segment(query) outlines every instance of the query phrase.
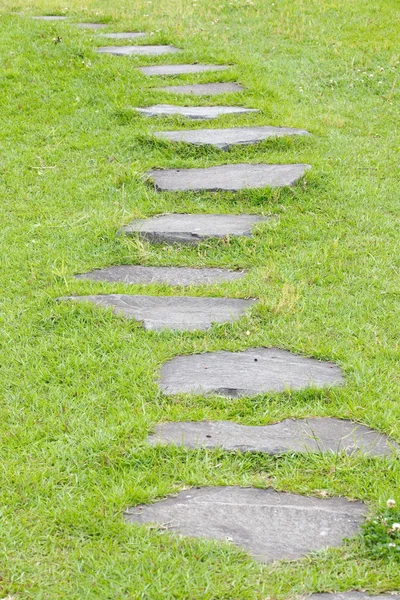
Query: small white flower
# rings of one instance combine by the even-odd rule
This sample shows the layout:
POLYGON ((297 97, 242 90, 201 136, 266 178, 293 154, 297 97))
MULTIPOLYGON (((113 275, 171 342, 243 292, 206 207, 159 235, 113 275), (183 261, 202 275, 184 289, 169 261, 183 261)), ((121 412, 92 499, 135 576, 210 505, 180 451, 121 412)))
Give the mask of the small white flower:
POLYGON ((387 507, 389 508, 393 508, 396 504, 395 500, 393 499, 388 499, 387 502, 387 507))
POLYGON ((389 543, 388 546, 390 548, 395 548, 396 546, 396 544, 394 543, 389 543))
POLYGON ((400 531, 400 523, 394 523, 392 526, 392 530, 395 531, 400 531))

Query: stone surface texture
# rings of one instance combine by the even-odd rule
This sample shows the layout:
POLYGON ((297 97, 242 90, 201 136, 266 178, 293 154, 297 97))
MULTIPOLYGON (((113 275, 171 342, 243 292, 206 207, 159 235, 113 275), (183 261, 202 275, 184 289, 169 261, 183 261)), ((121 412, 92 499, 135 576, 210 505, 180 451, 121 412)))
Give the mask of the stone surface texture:
POLYGON ((269 187, 281 187, 294 185, 310 166, 303 164, 284 164, 280 165, 266 164, 245 164, 232 164, 206 168, 172 169, 161 170, 155 169, 148 171, 147 175, 155 181, 156 189, 160 191, 237 191, 244 189, 251 189, 269 187))
POLYGON ((220 71, 225 70, 229 68, 229 66, 219 65, 211 65, 189 64, 177 64, 175 65, 164 65, 143 67, 139 67, 139 70, 144 74, 152 76, 153 75, 158 75, 162 76, 186 74, 194 73, 198 73, 210 71, 220 71))
POLYGON ((183 331, 200 330, 205 330, 211 327, 213 323, 231 322, 239 319, 249 307, 257 301, 225 298, 185 297, 123 295, 117 294, 109 295, 94 295, 64 298, 78 302, 91 302, 106 308, 110 306, 115 314, 122 315, 142 322, 145 329, 150 330, 158 330, 166 328, 183 331))
POLYGON ((86 22, 88 23, 75 23, 76 26, 83 29, 96 30, 98 30, 107 27, 107 24, 99 23, 92 23, 86 22))
POLYGON ((157 89, 164 92, 179 94, 193 95, 197 96, 208 95, 216 95, 226 93, 242 92, 245 88, 239 84, 235 83, 227 83, 218 83, 198 84, 167 86, 162 87, 157 89))
POLYGON ((259 112, 259 109, 252 109, 243 107, 229 106, 191 107, 178 106, 174 105, 161 104, 143 108, 134 108, 134 110, 150 117, 159 116, 165 116, 180 115, 193 120, 204 120, 217 118, 226 114, 241 114, 259 112))
POLYGON ((136 39, 142 37, 148 36, 149 34, 145 32, 118 32, 116 33, 107 33, 101 34, 103 38, 104 37, 111 39, 136 39))
POLYGON ((217 394, 229 397, 253 396, 261 393, 274 392, 282 392, 288 389, 298 390, 312 386, 319 387, 344 384, 344 379, 340 370, 335 364, 293 354, 287 351, 274 348, 255 348, 240 352, 219 352, 179 356, 165 363, 161 370, 160 388, 167 395, 190 393, 198 395, 217 394))
POLYGON ((95 52, 116 55, 162 55, 164 54, 180 52, 181 50, 173 46, 167 45, 144 45, 142 46, 112 46, 97 48, 95 52))
POLYGON ((74 276, 79 279, 87 279, 105 282, 118 282, 128 284, 149 284, 153 283, 184 286, 197 285, 204 285, 227 281, 231 281, 243 278, 247 274, 243 271, 233 271, 217 268, 199 268, 177 267, 153 267, 134 265, 122 265, 99 269, 87 273, 74 276))
POLYGON ((175 142, 184 142, 199 145, 212 145, 220 149, 225 150, 234 145, 246 145, 253 144, 271 138, 298 135, 302 136, 311 135, 306 130, 284 127, 262 126, 260 127, 245 127, 221 129, 208 129, 155 132, 155 137, 175 142))
POLYGON ((157 243, 164 242, 171 243, 197 244, 210 238, 222 239, 228 236, 241 236, 250 237, 253 226, 257 223, 268 221, 268 217, 264 217, 256 215, 222 215, 200 214, 168 214, 146 219, 136 219, 120 230, 127 235, 139 235, 149 241, 157 243))
POLYGON ((348 421, 332 418, 310 418, 301 420, 287 419, 281 422, 264 426, 245 426, 227 421, 209 422, 178 422, 158 424, 155 428, 155 433, 149 436, 148 441, 153 445, 183 445, 189 448, 221 448, 225 450, 237 450, 245 452, 264 452, 270 454, 281 454, 287 452, 331 452, 335 453, 344 451, 350 454, 356 452, 371 455, 390 455, 394 449, 399 449, 398 445, 391 441, 385 436, 362 425, 348 421))
POLYGON ((395 600, 400 596, 400 591, 394 594, 390 594, 370 595, 364 592, 350 591, 351 592, 325 593, 314 594, 307 597, 307 600, 395 600))
POLYGON ((45 16, 33 16, 32 18, 36 20, 49 21, 60 21, 67 20, 67 17, 63 16, 43 15, 45 16))
POLYGON ((140 524, 155 523, 186 536, 231 541, 253 555, 258 560, 268 563, 282 559, 297 559, 312 551, 341 545, 343 539, 357 534, 367 514, 367 507, 362 502, 351 502, 343 498, 322 499, 279 492, 269 489, 259 489, 232 487, 208 487, 197 489, 191 489, 180 492, 177 496, 152 504, 132 508, 125 512, 126 522, 140 524))

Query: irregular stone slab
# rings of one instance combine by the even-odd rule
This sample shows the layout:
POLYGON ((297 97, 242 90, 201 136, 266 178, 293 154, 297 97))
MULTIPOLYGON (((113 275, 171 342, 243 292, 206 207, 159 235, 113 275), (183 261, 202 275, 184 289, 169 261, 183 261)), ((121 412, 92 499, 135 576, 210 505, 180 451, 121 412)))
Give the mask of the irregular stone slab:
POLYGON ((67 17, 65 16, 45 15, 43 16, 33 16, 32 18, 36 20, 49 21, 58 21, 67 20, 67 17))
POLYGON ((334 364, 300 356, 287 351, 274 348, 257 348, 239 352, 227 352, 223 351, 177 357, 165 363, 161 370, 160 388, 167 395, 189 393, 198 395, 217 394, 229 397, 253 396, 258 394, 270 392, 282 392, 289 389, 298 390, 312 386, 319 387, 339 385, 344 384, 344 379, 339 368, 334 364))
POLYGON ((390 455, 394 449, 400 449, 396 442, 391 442, 386 436, 378 433, 365 426, 349 421, 332 418, 311 418, 300 420, 288 419, 275 424, 264 426, 245 426, 227 421, 207 422, 180 422, 160 424, 155 427, 155 433, 148 438, 149 443, 153 445, 183 445, 189 448, 222 448, 226 450, 239 450, 245 452, 263 452, 274 455, 289 452, 340 452, 344 451, 350 454, 357 452, 369 455, 390 455))
POLYGON ((232 114, 242 114, 258 112, 260 110, 241 107, 231 106, 189 107, 160 104, 144 108, 134 108, 134 110, 148 116, 165 116, 180 115, 193 120, 204 120, 217 118, 223 115, 232 114))
POLYGON ((87 22, 89 23, 75 23, 74 25, 80 28, 85 29, 94 30, 98 30, 107 27, 107 24, 101 23, 93 23, 87 22))
POLYGON ((152 76, 153 75, 158 75, 162 76, 167 75, 177 75, 184 74, 197 73, 211 71, 221 71, 230 68, 229 66, 219 65, 211 65, 189 64, 177 64, 175 65, 164 65, 143 67, 139 67, 139 69, 143 74, 152 76))
POLYGON ((105 33, 100 36, 112 39, 134 39, 142 37, 148 36, 149 34, 145 32, 121 32, 117 33, 105 33))
POLYGON ((131 508, 125 514, 126 522, 139 524, 154 523, 186 536, 231 541, 253 555, 258 560, 268 563, 282 559, 297 559, 310 552, 333 546, 340 546, 344 538, 356 535, 367 514, 367 507, 361 502, 351 502, 343 498, 320 499, 275 491, 271 489, 259 489, 232 487, 205 487, 205 488, 185 490, 174 497, 148 505, 131 508))
POLYGON ((219 268, 202 268, 172 267, 150 267, 135 265, 122 265, 97 270, 87 273, 74 276, 79 279, 87 279, 106 282, 117 282, 129 284, 146 284, 157 283, 171 285, 181 285, 185 286, 196 285, 204 285, 227 281, 231 281, 242 278, 247 274, 243 271, 231 271, 219 268))
POLYGON ((161 139, 165 139, 175 142, 184 142, 199 145, 211 145, 223 150, 225 150, 234 145, 246 145, 253 144, 271 138, 299 135, 303 136, 311 134, 305 130, 286 127, 260 126, 262 127, 246 127, 218 129, 181 130, 177 131, 155 132, 154 136, 161 139))
POLYGON ((308 600, 396 600, 399 594, 399 592, 392 594, 370 595, 364 592, 352 591, 351 592, 339 593, 325 593, 315 594, 308 596, 308 600))
POLYGON ((200 330, 205 330, 211 327, 213 323, 233 322, 237 320, 256 300, 248 300, 225 298, 181 297, 153 296, 134 296, 115 294, 109 295, 97 295, 81 297, 75 297, 63 298, 79 302, 91 302, 104 307, 111 307, 114 313, 143 322, 144 328, 148 330, 159 330, 165 328, 183 331, 200 330))
POLYGON ((164 54, 181 52, 181 50, 173 46, 169 45, 144 45, 142 46, 112 46, 97 48, 95 52, 116 55, 162 55, 164 54))
POLYGON ((156 243, 164 242, 169 243, 197 244, 208 239, 223 239, 228 236, 235 237, 241 236, 246 237, 251 237, 251 230, 256 223, 266 221, 270 218, 256 215, 222 215, 200 214, 168 214, 146 219, 136 219, 119 231, 132 236, 138 235, 151 242, 156 243))
POLYGON ((174 86, 167 86, 156 88, 157 90, 170 93, 192 95, 198 96, 207 95, 216 95, 226 93, 242 92, 245 88, 239 84, 235 83, 209 83, 207 84, 197 84, 174 86))
POLYGON ((304 175, 305 171, 311 167, 305 164, 284 164, 280 165, 266 164, 231 164, 206 168, 176 169, 168 169, 164 170, 154 169, 147 172, 148 176, 154 178, 157 191, 236 191, 255 188, 292 186, 304 175))

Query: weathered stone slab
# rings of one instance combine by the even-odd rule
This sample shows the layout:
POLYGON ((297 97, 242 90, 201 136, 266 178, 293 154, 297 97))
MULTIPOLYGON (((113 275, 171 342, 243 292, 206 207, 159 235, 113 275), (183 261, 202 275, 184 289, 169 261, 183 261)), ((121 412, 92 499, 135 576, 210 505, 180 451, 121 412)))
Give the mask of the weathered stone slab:
POLYGON ((68 18, 65 16, 48 15, 45 15, 41 16, 33 16, 32 18, 36 20, 49 21, 60 21, 65 20, 68 18))
POLYGON ((274 348, 255 348, 240 352, 219 352, 179 356, 165 363, 161 370, 160 388, 167 395, 190 393, 198 395, 217 394, 229 397, 253 396, 258 394, 270 392, 282 392, 289 389, 298 390, 313 386, 318 387, 340 385, 344 383, 344 379, 339 368, 334 364, 300 356, 287 351, 274 348))
POLYGON ((75 23, 74 25, 80 28, 85 29, 94 30, 98 30, 107 27, 107 24, 101 23, 92 23, 88 22, 86 23, 75 23))
POLYGON ((228 236, 235 237, 241 236, 250 237, 253 226, 257 223, 267 221, 269 217, 263 217, 256 215, 231 215, 191 214, 168 214, 146 219, 136 219, 119 231, 128 235, 139 235, 150 242, 157 243, 165 242, 171 244, 175 243, 192 244, 197 244, 208 239, 223 239, 228 236))
POLYGON ((396 600, 400 594, 400 592, 390 594, 370 595, 364 592, 350 591, 351 592, 335 593, 324 593, 314 594, 307 597, 307 600, 396 600))
POLYGON ((207 95, 211 96, 226 93, 242 92, 245 88, 239 84, 235 83, 209 83, 207 84, 196 84, 173 86, 167 86, 156 88, 160 91, 178 94, 192 95, 199 96, 207 95))
POLYGON ((147 172, 148 176, 154 179, 157 191, 236 191, 255 188, 292 186, 304 175, 305 171, 311 167, 305 164, 284 164, 280 165, 266 164, 248 164, 232 164, 206 168, 176 169, 168 169, 164 170, 154 169, 147 172))
POLYGON ((151 267, 135 265, 122 265, 97 270, 87 273, 74 276, 79 279, 87 279, 106 282, 117 282, 129 284, 148 284, 155 283, 171 285, 181 285, 185 286, 196 285, 204 285, 227 281, 231 281, 242 278, 247 274, 243 271, 234 271, 218 268, 198 268, 176 267, 151 267))
POLYGON ((112 46, 97 48, 95 52, 116 55, 162 55, 164 54, 181 52, 181 50, 173 46, 169 45, 145 45, 141 46, 112 46))
POLYGON ((126 522, 141 524, 154 523, 185 536, 230 541, 252 554, 258 560, 268 563, 282 559, 298 559, 311 551, 340 546, 344 538, 356 535, 367 514, 367 507, 361 502, 351 502, 343 498, 320 499, 275 491, 271 489, 259 489, 232 487, 207 487, 182 491, 178 495, 156 503, 132 508, 125 512, 126 522))
POLYGON ((91 302, 97 305, 112 308, 114 313, 143 322, 144 328, 148 330, 159 330, 165 328, 183 331, 200 330, 205 330, 211 327, 213 323, 233 322, 240 318, 247 308, 256 302, 255 300, 248 300, 225 298, 148 296, 135 296, 115 294, 99 295, 63 298, 79 302, 91 302))
POLYGON ((239 450, 245 452, 263 452, 274 455, 289 452, 331 452, 335 453, 344 451, 350 454, 357 452, 369 455, 390 455, 395 449, 399 449, 398 445, 385 436, 365 426, 349 421, 332 418, 310 418, 301 420, 288 419, 275 424, 263 426, 245 426, 227 421, 207 422, 178 422, 158 424, 155 428, 155 433, 149 436, 148 441, 153 445, 183 445, 189 448, 221 448, 225 450, 239 450))
POLYGON ((119 32, 115 33, 105 33, 100 36, 112 39, 136 39, 142 37, 148 36, 149 34, 145 32, 119 32))
POLYGON ((143 108, 134 108, 134 110, 150 117, 159 116, 168 116, 179 115, 194 120, 204 120, 217 118, 223 115, 232 114, 242 114, 258 112, 260 110, 234 106, 230 106, 188 107, 161 104, 143 108))
POLYGON ((219 129, 179 130, 177 131, 155 132, 154 136, 161 139, 165 139, 175 142, 184 142, 199 145, 212 145, 220 149, 225 150, 234 145, 244 145, 255 144, 261 141, 271 138, 299 135, 301 136, 310 135, 306 130, 284 127, 262 126, 260 127, 246 127, 219 129))
POLYGON ((152 76, 153 75, 165 76, 172 75, 177 75, 194 73, 198 73, 210 71, 221 71, 230 68, 229 66, 219 65, 211 65, 189 64, 178 64, 174 65, 163 65, 143 67, 139 67, 139 69, 143 74, 152 76))

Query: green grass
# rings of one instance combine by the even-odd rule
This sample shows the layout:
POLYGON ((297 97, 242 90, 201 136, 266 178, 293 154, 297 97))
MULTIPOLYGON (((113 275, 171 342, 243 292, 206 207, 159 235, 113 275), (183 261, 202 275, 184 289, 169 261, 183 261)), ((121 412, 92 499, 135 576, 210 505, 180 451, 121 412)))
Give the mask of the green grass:
POLYGON ((264 424, 290 417, 329 415, 357 420, 400 440, 399 311, 400 256, 398 182, 398 32, 399 6, 391 0, 253 0, 178 0, 146 1, 78 0, 1 0, 1 157, 0 303, 1 475, 1 594, 22 600, 145 599, 255 600, 292 598, 317 591, 365 589, 373 593, 400 588, 399 564, 367 558, 359 540, 350 540, 342 548, 316 553, 300 561, 261 566, 232 545, 187 539, 124 524, 123 508, 162 497, 192 485, 252 485, 309 494, 325 492, 364 500, 374 513, 391 497, 399 499, 400 461, 326 455, 273 457, 145 446, 146 434, 161 420, 227 419, 246 424, 264 424), (220 349, 240 350, 255 346, 276 346, 306 355, 336 361, 347 375, 344 388, 269 395, 239 399, 182 397, 164 398, 155 383, 162 362, 176 355, 220 349), (260 297, 261 303, 240 323, 215 326, 206 333, 144 332, 140 325, 91 306, 55 303, 58 296, 109 292, 148 293, 260 297), (208 166, 230 162, 306 162, 314 168, 295 189, 225 194, 157 194, 144 179, 147 168, 208 166), (115 235, 118 228, 134 218, 172 211, 254 213, 278 217, 260 227, 255 239, 205 243, 196 248, 154 246, 115 235), (203 288, 113 285, 73 279, 74 273, 122 263, 248 268, 247 279, 203 288), (312 132, 314 137, 274 141, 224 151, 157 142, 150 134, 157 129, 235 125, 262 124, 302 127, 312 132), (62 14, 67 4, 70 21, 96 20, 110 23, 110 30, 146 30, 154 34, 138 43, 173 43, 184 49, 183 54, 150 59, 95 55, 94 48, 104 43, 98 36, 63 23, 45 23, 9 13, 62 14), (205 124, 170 118, 154 120, 133 113, 129 108, 163 102, 232 103, 262 109, 259 115, 225 117, 205 124), (152 90, 160 83, 238 81, 247 87, 246 93, 192 100, 152 90), (138 65, 190 61, 234 64, 230 71, 168 78, 147 78, 133 69, 138 65))

